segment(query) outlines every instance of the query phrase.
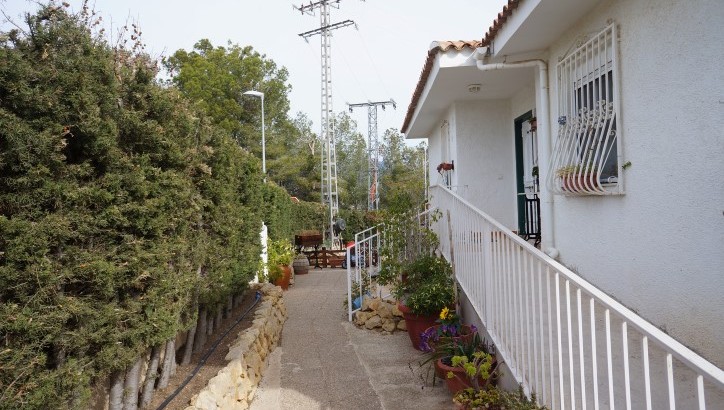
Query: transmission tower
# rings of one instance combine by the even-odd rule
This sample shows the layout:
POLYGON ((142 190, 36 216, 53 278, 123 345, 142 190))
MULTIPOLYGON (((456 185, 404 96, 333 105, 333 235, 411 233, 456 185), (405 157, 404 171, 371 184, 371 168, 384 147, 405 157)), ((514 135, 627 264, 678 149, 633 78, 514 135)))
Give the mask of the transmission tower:
POLYGON ((331 31, 356 24, 351 20, 330 24, 330 7, 339 8, 339 0, 322 0, 295 8, 303 14, 314 14, 315 10, 320 9, 320 28, 298 34, 307 41, 310 36, 321 35, 321 138, 323 142, 323 152, 321 156, 321 195, 322 203, 327 205, 329 209, 329 224, 325 232, 333 247, 340 244, 337 235, 334 229, 334 225, 339 209, 338 201, 336 153, 333 123, 334 116, 332 94, 331 45, 331 31))
POLYGON ((367 107, 368 111, 368 185, 368 210, 375 210, 379 209, 379 187, 378 183, 379 165, 379 146, 377 122, 377 108, 381 107, 384 111, 387 105, 392 105, 393 109, 396 109, 396 102, 391 99, 387 101, 383 101, 348 104, 350 113, 357 107, 367 107))

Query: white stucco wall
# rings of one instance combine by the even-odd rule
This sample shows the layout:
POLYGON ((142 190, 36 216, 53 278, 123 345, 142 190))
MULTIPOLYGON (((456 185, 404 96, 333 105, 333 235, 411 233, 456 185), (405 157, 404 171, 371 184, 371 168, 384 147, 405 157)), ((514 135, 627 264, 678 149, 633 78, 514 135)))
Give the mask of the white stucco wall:
POLYGON ((724 204, 724 49, 724 9, 720 0, 684 1, 621 1, 604 1, 550 48, 551 113, 552 133, 557 133, 556 88, 555 64, 582 36, 600 31, 610 18, 616 22, 620 41, 621 129, 619 141, 623 148, 624 162, 631 161, 631 167, 624 171, 626 195, 607 197, 555 197, 553 224, 561 261, 594 284, 720 367, 724 366, 724 204))
POLYGON ((456 169, 457 183, 462 187, 461 196, 511 229, 517 229, 514 141, 513 136, 513 121, 511 115, 510 100, 488 100, 475 102, 457 102, 455 106, 457 152, 456 169))

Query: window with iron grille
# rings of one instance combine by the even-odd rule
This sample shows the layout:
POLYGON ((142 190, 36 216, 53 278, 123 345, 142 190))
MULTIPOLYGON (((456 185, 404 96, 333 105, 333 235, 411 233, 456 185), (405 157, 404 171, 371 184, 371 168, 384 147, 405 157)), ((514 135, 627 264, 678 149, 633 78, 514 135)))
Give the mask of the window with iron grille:
POLYGON ((617 57, 616 25, 612 24, 562 59, 557 66, 558 86, 559 129, 551 157, 548 177, 546 181, 548 189, 556 194, 575 195, 606 195, 623 193, 619 123, 619 103, 617 57))

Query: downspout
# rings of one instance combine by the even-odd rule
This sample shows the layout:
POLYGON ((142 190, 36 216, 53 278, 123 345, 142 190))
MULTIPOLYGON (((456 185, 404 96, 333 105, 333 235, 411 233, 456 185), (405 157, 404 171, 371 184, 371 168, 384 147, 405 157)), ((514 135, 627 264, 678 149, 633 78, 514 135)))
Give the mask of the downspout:
MULTIPOLYGON (((541 166, 549 163, 551 149, 549 96, 548 67, 546 61, 539 59, 526 60, 515 62, 486 64, 483 60, 487 53, 487 48, 476 48, 475 56, 477 68, 481 71, 488 71, 527 67, 537 67, 539 75, 540 99, 540 109, 537 115, 539 146, 539 164, 540 180, 545 181, 549 170, 547 166, 541 166)), ((558 258, 559 252, 555 245, 553 218, 553 208, 554 198, 548 189, 542 189, 540 193, 541 201, 545 205, 541 207, 541 216, 542 248, 546 254, 553 258, 558 258)))

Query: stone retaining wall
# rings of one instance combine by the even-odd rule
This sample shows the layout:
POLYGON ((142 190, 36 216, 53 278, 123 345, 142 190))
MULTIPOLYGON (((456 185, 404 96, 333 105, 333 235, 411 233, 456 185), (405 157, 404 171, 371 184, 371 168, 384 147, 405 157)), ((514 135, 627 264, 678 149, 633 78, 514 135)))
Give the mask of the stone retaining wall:
POLYGON ((249 289, 262 292, 262 297, 255 312, 252 326, 240 333, 230 348, 226 358, 229 362, 208 384, 200 393, 192 397, 190 406, 184 410, 202 409, 206 410, 221 409, 247 409, 254 396, 266 365, 266 357, 277 345, 280 339, 283 325, 287 317, 287 313, 281 288, 270 284, 252 284, 249 289))

